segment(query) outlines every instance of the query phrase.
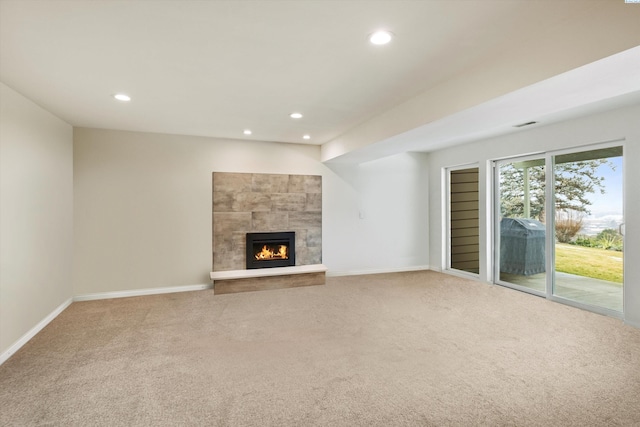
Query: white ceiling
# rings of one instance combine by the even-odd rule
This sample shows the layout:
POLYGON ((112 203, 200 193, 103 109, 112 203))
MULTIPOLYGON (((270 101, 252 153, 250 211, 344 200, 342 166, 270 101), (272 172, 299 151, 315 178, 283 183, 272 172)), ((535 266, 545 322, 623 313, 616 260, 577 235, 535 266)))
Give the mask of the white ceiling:
POLYGON ((542 81, 426 124, 369 145, 364 149, 351 151, 335 160, 341 162, 359 163, 403 152, 435 150, 450 146, 546 125, 573 118, 618 108, 640 104, 640 46, 639 46, 542 81), (533 123, 522 128, 518 125, 533 123))
MULTIPOLYGON (((0 80, 74 126, 323 145, 450 79, 484 63, 517 46, 531 44, 536 37, 570 22, 585 9, 601 7, 607 2, 470 0, 352 0, 244 1, 58 0, 0 0, 0 80), (396 38, 387 46, 370 46, 366 36, 381 27, 392 31, 396 38), (117 92, 129 93, 134 101, 123 104, 110 97, 117 92), (288 117, 295 110, 305 115, 297 121, 288 117), (247 127, 254 132, 249 138, 242 133, 247 127), (302 134, 312 135, 309 141, 302 140, 302 134)), ((388 153, 400 149, 425 150, 460 141, 470 136, 504 132, 505 123, 476 121, 491 114, 491 108, 505 108, 504 102, 493 101, 472 118, 466 108, 446 118, 453 134, 461 119, 476 124, 464 134, 437 137, 440 144, 427 144, 433 122, 373 142, 371 153, 388 153)), ((574 102, 545 102, 551 95, 506 99, 512 103, 531 106, 531 99, 537 99, 536 116, 559 113, 640 90, 640 79, 629 79, 624 88, 601 85, 597 96, 576 97, 574 91, 561 96, 574 102)), ((635 50, 626 61, 638 63, 640 51, 635 50)), ((627 11, 640 14, 640 5, 627 11)), ((630 42, 630 46, 640 45, 640 39, 630 42)), ((586 91, 584 84, 575 91, 586 91)))

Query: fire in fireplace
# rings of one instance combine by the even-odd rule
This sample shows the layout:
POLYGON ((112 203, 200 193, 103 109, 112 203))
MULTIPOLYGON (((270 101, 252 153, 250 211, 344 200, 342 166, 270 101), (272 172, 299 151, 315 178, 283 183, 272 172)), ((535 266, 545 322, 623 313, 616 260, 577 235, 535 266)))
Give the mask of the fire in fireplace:
POLYGON ((276 267, 291 266, 295 266, 295 232, 270 232, 266 233, 246 233, 246 268, 250 269, 276 267))

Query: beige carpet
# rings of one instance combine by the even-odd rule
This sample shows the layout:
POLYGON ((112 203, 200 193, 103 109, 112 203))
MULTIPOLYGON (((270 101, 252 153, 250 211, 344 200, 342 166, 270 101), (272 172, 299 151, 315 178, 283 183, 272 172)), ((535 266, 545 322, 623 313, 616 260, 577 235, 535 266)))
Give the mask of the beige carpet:
POLYGON ((491 286, 433 272, 408 273, 328 278, 325 286, 215 296, 207 291, 74 303, 13 357, 0 367, 0 426, 56 425, 65 426, 180 426, 193 425, 222 426, 475 426, 640 426, 640 331, 612 319, 497 286, 491 286))

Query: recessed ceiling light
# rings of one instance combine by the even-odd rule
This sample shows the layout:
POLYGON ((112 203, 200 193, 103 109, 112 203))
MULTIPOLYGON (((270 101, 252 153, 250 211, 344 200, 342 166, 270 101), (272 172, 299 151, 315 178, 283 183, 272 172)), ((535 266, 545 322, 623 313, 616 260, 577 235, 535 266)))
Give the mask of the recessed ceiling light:
POLYGON ((122 93, 119 93, 112 96, 119 101, 127 102, 131 101, 131 97, 127 95, 122 93))
POLYGON ((298 119, 303 117, 304 116, 300 113, 298 112, 294 112, 290 114, 290 117, 294 119, 298 119))
POLYGON ((304 134, 303 139, 308 140, 311 138, 310 135, 305 135, 304 134))
POLYGON ((252 133, 252 131, 248 129, 246 129, 242 132, 246 135, 251 135, 252 133))
POLYGON ((372 44, 379 45, 383 45, 389 43, 393 37, 393 35, 390 31, 381 30, 373 33, 369 36, 369 40, 372 44))

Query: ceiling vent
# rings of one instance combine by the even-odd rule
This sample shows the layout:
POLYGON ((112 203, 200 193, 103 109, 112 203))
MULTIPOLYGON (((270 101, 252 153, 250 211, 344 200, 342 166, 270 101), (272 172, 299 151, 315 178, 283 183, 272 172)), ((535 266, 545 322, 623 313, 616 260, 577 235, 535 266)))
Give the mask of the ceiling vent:
POLYGON ((514 125, 515 128, 519 128, 532 125, 538 123, 535 121, 529 121, 531 122, 521 123, 523 124, 514 125))

